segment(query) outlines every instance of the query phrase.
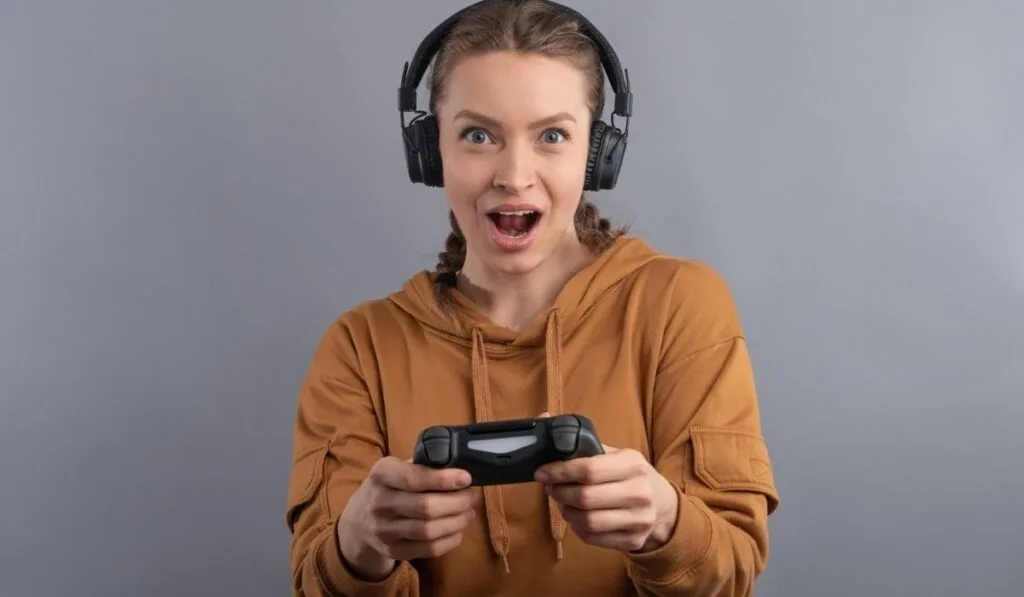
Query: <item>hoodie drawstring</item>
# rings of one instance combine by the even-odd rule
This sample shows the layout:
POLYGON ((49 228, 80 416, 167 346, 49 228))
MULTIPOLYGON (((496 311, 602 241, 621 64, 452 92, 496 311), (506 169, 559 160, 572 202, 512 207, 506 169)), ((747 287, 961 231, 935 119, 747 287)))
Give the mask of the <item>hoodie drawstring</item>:
MULTIPOLYGON (((563 383, 561 365, 562 361, 561 328, 557 310, 552 309, 547 322, 545 347, 546 351, 547 409, 550 417, 562 413, 562 397, 563 383)), ((551 533, 556 545, 556 559, 560 560, 564 557, 563 542, 567 524, 561 514, 557 504, 552 498, 548 497, 548 505, 551 533)))
MULTIPOLYGON (((483 487, 484 505, 491 544, 497 554, 501 559, 506 571, 510 572, 508 559, 509 543, 509 530, 505 513, 503 499, 500 487, 492 485, 483 487)), ((478 422, 486 422, 491 420, 493 414, 483 335, 479 329, 474 328, 472 334, 473 343, 472 358, 472 371, 475 417, 478 422)))
MULTIPOLYGON (((547 410, 550 417, 561 413, 563 406, 562 396, 563 392, 561 326, 557 310, 553 308, 548 317, 545 341, 546 359, 547 410)), ((493 414, 484 337, 479 328, 473 328, 472 333, 472 376, 475 418, 479 422, 491 421, 493 414)), ((500 485, 483 487, 485 511, 491 545, 503 563, 506 573, 510 572, 508 557, 510 541, 508 525, 500 485)), ((563 540, 568 526, 554 501, 549 496, 548 503, 551 535, 556 543, 556 559, 564 558, 563 540)))

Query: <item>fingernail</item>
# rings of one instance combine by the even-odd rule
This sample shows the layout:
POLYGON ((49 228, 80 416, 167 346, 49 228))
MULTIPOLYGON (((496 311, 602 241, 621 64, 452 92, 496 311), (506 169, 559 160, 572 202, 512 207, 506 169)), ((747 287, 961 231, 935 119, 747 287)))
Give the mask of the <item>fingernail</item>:
POLYGON ((458 481, 461 486, 469 486, 472 480, 470 475, 468 472, 462 471, 458 477, 458 481))
POLYGON ((549 475, 543 471, 539 471, 534 475, 537 482, 543 483, 547 483, 549 479, 549 475))

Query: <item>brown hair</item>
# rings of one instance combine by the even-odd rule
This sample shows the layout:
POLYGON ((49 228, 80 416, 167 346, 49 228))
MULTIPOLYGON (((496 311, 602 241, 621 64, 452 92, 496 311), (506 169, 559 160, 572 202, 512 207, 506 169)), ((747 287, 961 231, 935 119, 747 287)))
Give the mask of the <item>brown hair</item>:
MULTIPOLYGON (((498 51, 512 51, 567 60, 584 73, 588 91, 588 103, 593 119, 599 118, 604 106, 604 72, 596 46, 584 33, 578 22, 559 8, 541 0, 527 0, 522 2, 495 2, 486 4, 463 16, 447 36, 435 60, 429 80, 430 111, 436 115, 438 103, 443 100, 448 80, 457 61, 462 57, 498 51)), ((600 253, 627 231, 622 227, 614 227, 608 219, 601 216, 597 207, 583 195, 575 215, 575 226, 578 239, 593 252, 600 253)), ((451 231, 446 240, 444 250, 439 254, 436 269, 439 274, 438 297, 443 303, 454 275, 463 267, 466 255, 466 241, 454 215, 449 212, 451 231)))

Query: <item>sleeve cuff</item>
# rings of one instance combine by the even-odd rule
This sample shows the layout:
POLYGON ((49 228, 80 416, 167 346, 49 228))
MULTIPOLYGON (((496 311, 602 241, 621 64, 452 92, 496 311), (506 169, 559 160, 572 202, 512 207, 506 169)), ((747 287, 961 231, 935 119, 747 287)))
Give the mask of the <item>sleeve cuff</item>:
POLYGON ((627 553, 627 566, 630 577, 646 580, 653 584, 668 583, 699 566, 705 559, 710 551, 712 540, 712 523, 709 513, 699 504, 675 486, 679 501, 678 514, 676 524, 667 542, 652 551, 627 553))
POLYGON ((328 594, 340 596, 357 595, 368 597, 396 595, 395 586, 403 581, 408 572, 410 563, 401 561, 388 576, 379 580, 366 580, 355 575, 342 557, 338 539, 337 520, 329 528, 323 540, 318 543, 314 555, 317 575, 328 594))

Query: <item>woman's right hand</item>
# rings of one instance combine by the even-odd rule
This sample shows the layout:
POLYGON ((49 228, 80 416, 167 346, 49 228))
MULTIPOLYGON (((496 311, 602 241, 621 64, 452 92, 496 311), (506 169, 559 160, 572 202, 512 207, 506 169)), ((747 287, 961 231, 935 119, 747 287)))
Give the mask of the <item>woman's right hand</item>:
POLYGON ((387 456, 375 464, 367 478, 352 496, 342 514, 338 525, 339 543, 343 557, 354 572, 368 579, 384 579, 394 568, 397 561, 441 556, 461 544, 463 530, 474 520, 477 494, 470 486, 470 474, 460 469, 435 469, 387 456))

